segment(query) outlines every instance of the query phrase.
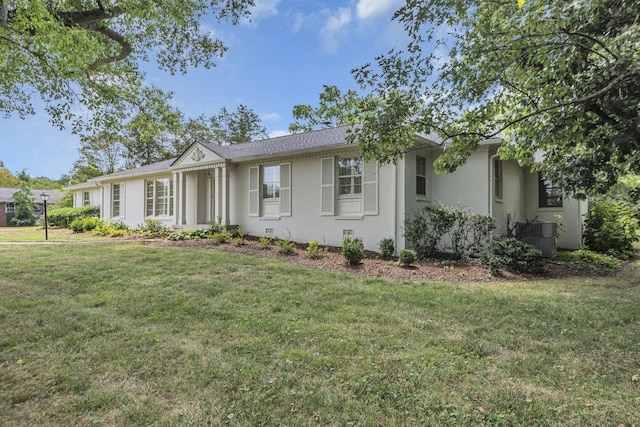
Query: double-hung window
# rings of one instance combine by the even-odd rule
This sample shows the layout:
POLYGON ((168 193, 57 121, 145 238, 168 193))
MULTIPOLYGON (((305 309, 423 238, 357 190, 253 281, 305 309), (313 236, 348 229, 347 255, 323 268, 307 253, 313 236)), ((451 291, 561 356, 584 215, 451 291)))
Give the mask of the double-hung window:
POLYGON ((494 161, 494 198, 497 200, 502 200, 503 196, 503 162, 499 159, 497 157, 494 161))
POLYGON ((364 215, 378 215, 378 166, 374 163, 365 163, 362 158, 353 156, 354 157, 323 157, 320 162, 321 170, 321 214, 349 218, 360 218, 364 215))
POLYGON ((121 184, 112 184, 112 217, 120 217, 121 213, 121 184))
POLYGON ((416 195, 421 196, 426 196, 426 173, 427 169, 426 162, 426 158, 418 156, 416 158, 416 195))
POLYGON ((339 169, 339 195, 360 195, 362 192, 362 159, 359 157, 352 157, 350 158, 340 158, 338 163, 339 169))
POLYGON ((562 193, 559 187, 550 180, 539 176, 538 183, 538 200, 539 208, 546 208, 563 207, 563 202, 562 193))
POLYGON ((15 205, 12 203, 8 203, 6 204, 5 205, 5 213, 14 213, 15 211, 15 205))
POLYGON ((263 199, 276 199, 280 198, 280 166, 279 165, 275 166, 267 166, 263 167, 263 199))
POLYGON ((173 189, 172 180, 168 178, 162 178, 164 179, 147 180, 146 185, 146 207, 145 212, 146 216, 169 216, 173 215, 173 189))
POLYGON ((83 199, 83 206, 89 206, 91 202, 90 201, 90 193, 87 191, 86 191, 82 193, 83 199))
POLYGON ((269 217, 291 216, 291 163, 281 163, 276 165, 255 166, 249 167, 249 215, 269 217))

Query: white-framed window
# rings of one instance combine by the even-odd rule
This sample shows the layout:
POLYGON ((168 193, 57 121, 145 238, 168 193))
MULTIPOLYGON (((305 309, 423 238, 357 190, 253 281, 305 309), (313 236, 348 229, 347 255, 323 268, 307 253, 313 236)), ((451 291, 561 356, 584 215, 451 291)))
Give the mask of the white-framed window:
POLYGON ((350 157, 348 158, 341 158, 338 160, 339 176, 338 175, 339 183, 339 195, 358 195, 362 194, 362 159, 359 157, 350 157))
POLYGON ((120 217, 121 213, 121 184, 112 184, 112 189, 111 187, 112 193, 112 217, 120 217))
POLYGON ((538 204, 539 208, 554 208, 563 207, 563 202, 562 193, 559 187, 550 180, 546 179, 539 175, 538 178, 538 204))
POLYGON ((325 157, 320 160, 321 176, 320 194, 321 198, 321 216, 335 216, 349 218, 357 218, 366 215, 378 215, 378 165, 374 163, 365 163, 361 157, 343 157, 325 157))
POLYGON ((291 163, 286 162, 274 165, 254 166, 249 167, 249 215, 271 217, 292 216, 292 211, 291 182, 292 178, 291 171, 291 163))
POLYGON ((426 196, 426 179, 427 169, 426 158, 420 156, 416 156, 416 195, 422 196, 426 196))
POLYGON ((90 197, 90 192, 86 191, 82 193, 83 200, 82 205, 84 206, 88 206, 91 204, 90 197))
POLYGON ((146 183, 146 201, 145 216, 169 216, 173 215, 174 202, 173 187, 173 181, 168 178, 161 178, 163 179, 147 180, 146 183))
POLYGON ((5 213, 14 213, 15 211, 15 207, 14 203, 6 203, 5 206, 5 213))
POLYGON ((280 166, 278 165, 276 166, 266 166, 262 168, 263 191, 263 195, 262 195, 264 199, 280 199, 280 166))
POLYGON ((502 200, 503 196, 503 162, 498 158, 494 158, 494 198, 497 200, 502 200))

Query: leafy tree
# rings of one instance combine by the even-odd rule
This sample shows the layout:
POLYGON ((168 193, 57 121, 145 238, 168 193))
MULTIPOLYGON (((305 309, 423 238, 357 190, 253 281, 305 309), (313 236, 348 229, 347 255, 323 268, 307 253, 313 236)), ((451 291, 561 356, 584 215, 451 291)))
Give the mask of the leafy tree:
POLYGON ((211 128, 210 119, 203 115, 201 115, 195 118, 190 118, 183 124, 182 137, 186 144, 190 144, 195 141, 212 144, 216 144, 216 135, 213 129, 211 128))
POLYGON ((177 155, 173 145, 176 140, 176 135, 181 131, 182 117, 181 113, 168 105, 167 98, 150 103, 148 110, 137 114, 126 123, 123 130, 123 143, 125 150, 124 155, 126 160, 124 165, 128 168, 149 164, 168 159, 177 155), (153 120, 149 117, 159 117, 159 120, 153 120))
POLYGON ((603 202, 616 202, 633 211, 635 217, 640 220, 640 175, 627 175, 620 177, 617 183, 610 187, 606 193, 593 196, 589 198, 590 207, 603 202))
POLYGON ((79 151, 80 155, 75 164, 91 166, 98 170, 103 174, 107 174, 115 172, 119 169, 123 162, 124 142, 124 138, 116 133, 101 131, 96 135, 80 137, 80 146, 79 151))
POLYGON ((15 188, 19 188, 21 184, 20 180, 14 176, 11 172, 4 167, 4 163, 0 160, 0 187, 15 188))
POLYGON ((390 162, 410 149, 415 132, 436 132, 444 139, 446 150, 436 162, 437 171, 451 171, 461 165, 482 140, 499 135, 505 139, 501 154, 502 158, 514 158, 539 170, 546 176, 559 182, 570 192, 603 190, 615 183, 620 175, 640 172, 640 26, 637 3, 625 0, 598 0, 579 2, 560 0, 495 1, 475 0, 409 0, 393 15, 404 27, 411 39, 405 50, 394 49, 353 72, 358 83, 370 92, 362 101, 357 121, 362 124, 349 138, 361 144, 365 157, 390 162), (538 153, 545 153, 541 165, 535 162, 538 153))
POLYGON ((39 96, 54 125, 62 127, 70 121, 77 132, 90 127, 106 128, 118 124, 112 112, 144 111, 146 105, 162 99, 156 90, 147 91, 137 64, 153 56, 160 68, 173 74, 177 72, 185 73, 191 66, 203 66, 209 68, 215 66, 214 58, 222 55, 227 49, 221 41, 212 36, 213 31, 202 31, 202 20, 206 17, 235 24, 243 17, 248 17, 253 0, 191 0, 136 1, 120 0, 76 0, 60 1, 38 0, 0 0, 0 111, 5 117, 15 114, 21 117, 34 113, 33 101, 39 96), (79 105, 92 114, 75 114, 79 105))
POLYGON ((32 180, 31 176, 30 176, 27 171, 24 167, 21 171, 16 174, 16 178, 23 184, 30 186, 30 184, 32 180))
POLYGON ((226 145, 252 141, 259 139, 267 138, 268 134, 266 129, 261 123, 259 116, 251 109, 246 106, 241 104, 234 112, 228 111, 225 107, 221 108, 217 114, 211 117, 210 122, 214 138, 213 144, 226 145))
POLYGON ((100 176, 105 174, 95 166, 91 165, 83 164, 79 160, 74 163, 71 173, 71 184, 77 184, 85 182, 95 177, 100 176))
POLYGON ((20 190, 15 192, 13 197, 14 201, 14 214, 10 222, 16 226, 29 226, 35 224, 36 216, 35 212, 38 208, 33 195, 26 183, 21 186, 20 190))
POLYGON ((40 177, 31 177, 30 183, 30 187, 37 189, 46 189, 48 190, 61 189, 67 184, 62 184, 57 180, 52 179, 47 177, 42 176, 40 177))
POLYGON ((296 121, 289 126, 289 131, 293 133, 309 132, 319 125, 333 127, 357 123, 359 107, 361 101, 356 91, 350 90, 343 94, 336 86, 323 85, 324 91, 320 94, 319 106, 315 108, 309 105, 297 105, 293 107, 292 115, 296 121))

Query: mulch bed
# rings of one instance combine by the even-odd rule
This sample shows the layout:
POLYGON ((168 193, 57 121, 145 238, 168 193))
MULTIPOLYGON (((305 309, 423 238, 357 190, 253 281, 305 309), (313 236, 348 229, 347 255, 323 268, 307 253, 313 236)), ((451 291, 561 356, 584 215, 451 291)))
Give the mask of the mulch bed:
POLYGON ((360 264, 353 266, 348 265, 340 252, 340 248, 330 248, 321 258, 315 259, 307 257, 306 246, 297 245, 295 255, 281 255, 275 245, 265 250, 256 239, 248 239, 245 245, 237 246, 231 243, 225 243, 219 244, 210 239, 175 241, 165 240, 154 240, 153 244, 166 246, 194 247, 215 249, 256 255, 261 257, 278 258, 307 267, 371 277, 378 277, 388 279, 419 281, 462 281, 481 282, 538 280, 582 276, 592 276, 597 275, 589 266, 579 262, 550 260, 545 267, 543 272, 537 275, 523 274, 518 274, 506 271, 500 276, 491 276, 487 268, 475 259, 464 261, 448 262, 441 259, 428 259, 415 262, 412 267, 404 267, 395 260, 383 260, 380 255, 374 252, 366 252, 365 257, 360 264))

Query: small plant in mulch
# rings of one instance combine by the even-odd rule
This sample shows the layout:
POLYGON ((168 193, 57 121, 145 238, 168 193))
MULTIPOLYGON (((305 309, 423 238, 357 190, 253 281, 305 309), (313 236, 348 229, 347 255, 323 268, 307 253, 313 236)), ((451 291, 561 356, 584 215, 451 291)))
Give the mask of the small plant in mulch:
POLYGON ((244 246, 246 243, 246 239, 243 237, 234 237, 232 240, 233 244, 238 247, 244 246))
POLYGON ((260 249, 266 250, 270 249, 273 244, 274 238, 270 235, 266 235, 268 236, 259 237, 258 241, 260 245, 260 249))
POLYGON ((327 253, 327 248, 325 247, 320 247, 318 242, 315 240, 311 240, 308 244, 307 249, 306 247, 307 256, 312 259, 317 259, 322 258, 325 253, 326 251, 327 253))
POLYGON ((296 246, 295 242, 291 241, 290 232, 288 237, 284 239, 276 239, 275 244, 278 248, 278 253, 285 255, 294 255, 296 252, 296 246))
POLYGON ((346 260, 348 265, 358 265, 364 257, 364 246, 361 238, 357 237, 345 236, 343 240, 341 251, 346 260))
POLYGON ((400 251, 398 261, 405 267, 410 267, 416 260, 417 259, 416 252, 410 249, 404 249, 400 251))
POLYGON ((383 260, 389 260, 392 258, 395 251, 395 246, 393 238, 389 237, 387 238, 383 238, 379 243, 379 247, 383 260))

